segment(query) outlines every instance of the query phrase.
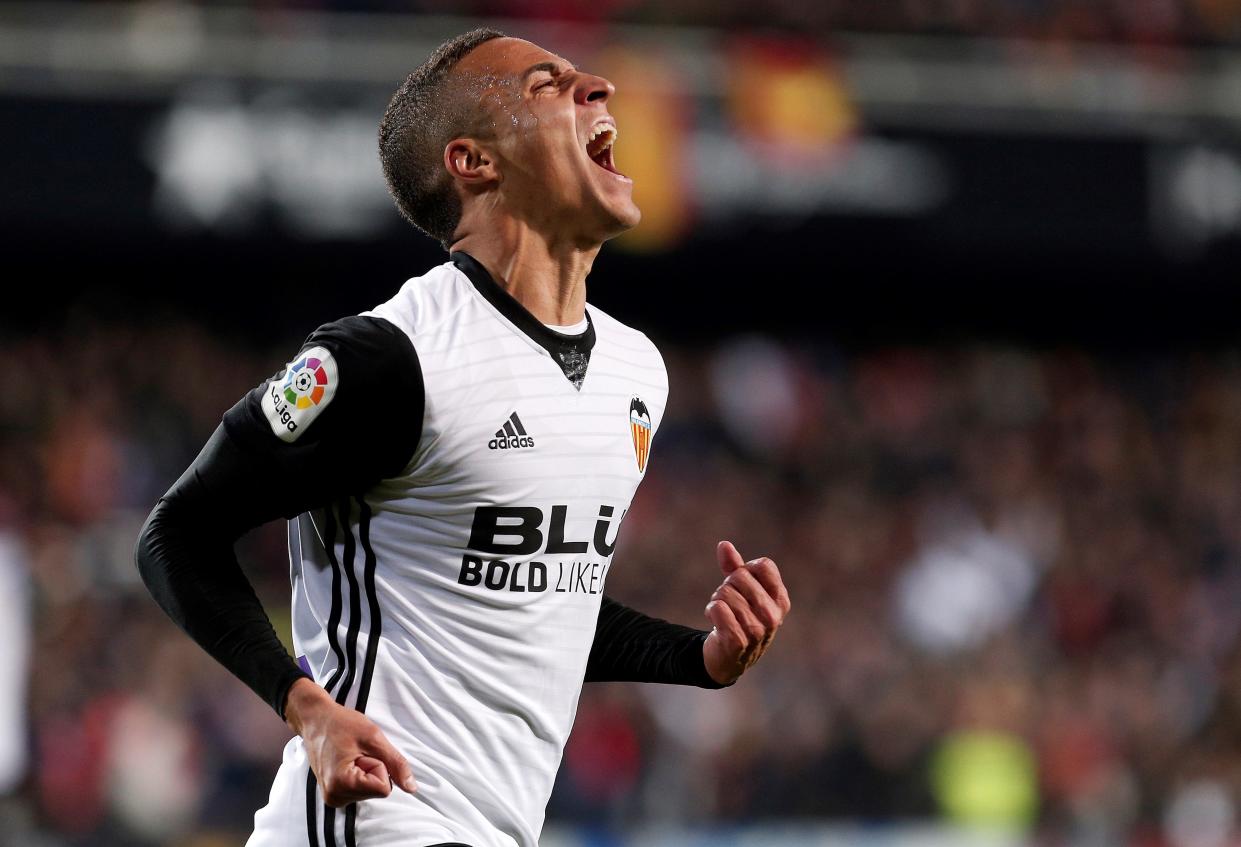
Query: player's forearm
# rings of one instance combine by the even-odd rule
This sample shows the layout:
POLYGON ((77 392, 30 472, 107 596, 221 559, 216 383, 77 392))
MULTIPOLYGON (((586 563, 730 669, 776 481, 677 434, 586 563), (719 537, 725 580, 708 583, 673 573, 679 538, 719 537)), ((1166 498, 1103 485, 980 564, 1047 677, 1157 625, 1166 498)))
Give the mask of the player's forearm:
POLYGON ((253 589, 241 569, 228 540, 213 536, 188 516, 178 514, 178 509, 162 499, 150 516, 138 540, 135 558, 142 577, 155 602, 198 644, 281 714, 286 694, 293 682, 304 675, 281 643, 253 589))
POLYGON ((651 617, 625 606, 605 596, 600 609, 599 619, 587 666, 585 681, 630 681, 688 685, 706 688, 724 688, 708 674, 703 659, 703 643, 708 633, 651 617))
POLYGON ((282 716, 286 694, 294 681, 305 676, 280 642, 255 592, 243 572, 232 548, 237 538, 253 519, 240 513, 242 497, 229 497, 227 485, 210 490, 201 480, 203 470, 220 471, 222 447, 215 437, 194 464, 158 503, 142 529, 135 550, 135 560, 144 582, 159 606, 199 645, 264 699, 282 716))

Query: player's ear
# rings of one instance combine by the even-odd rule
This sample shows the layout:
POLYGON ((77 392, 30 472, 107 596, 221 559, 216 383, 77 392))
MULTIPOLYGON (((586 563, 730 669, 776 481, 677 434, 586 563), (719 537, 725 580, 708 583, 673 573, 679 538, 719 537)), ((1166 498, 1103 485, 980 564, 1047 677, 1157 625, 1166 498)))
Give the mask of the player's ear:
POLYGON ((445 166, 454 178, 469 185, 481 185, 491 182, 499 182, 501 177, 493 156, 473 139, 467 138, 458 138, 448 143, 444 151, 445 166))

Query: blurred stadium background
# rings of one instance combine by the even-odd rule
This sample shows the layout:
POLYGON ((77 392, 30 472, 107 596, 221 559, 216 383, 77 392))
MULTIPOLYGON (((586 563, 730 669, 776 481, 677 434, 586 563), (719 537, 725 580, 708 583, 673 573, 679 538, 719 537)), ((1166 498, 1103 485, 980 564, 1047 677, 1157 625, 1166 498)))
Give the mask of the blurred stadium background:
MULTIPOLYGON (((656 338, 668 358, 673 396, 648 478, 626 523, 610 588, 620 599, 678 621, 696 622, 715 577, 711 545, 722 536, 780 561, 797 606, 770 656, 727 695, 659 687, 587 686, 550 811, 546 845, 1020 845, 1230 847, 1241 842, 1241 363, 1237 343, 1241 217, 1241 3, 1236 0, 491 0, 255 3, 5 3, 0 6, 0 198, 5 280, 0 332, 0 844, 33 847, 241 844, 288 733, 272 713, 171 627, 138 584, 130 553, 141 520, 238 396, 268 373, 320 322, 369 307, 443 255, 399 220, 383 189, 374 144, 377 119, 396 84, 443 38, 485 21, 542 43, 617 82, 618 164, 636 177, 644 225, 605 250, 591 279, 591 299, 656 338)), ((242 556, 277 622, 287 628, 287 568, 280 526, 247 537, 242 556)))

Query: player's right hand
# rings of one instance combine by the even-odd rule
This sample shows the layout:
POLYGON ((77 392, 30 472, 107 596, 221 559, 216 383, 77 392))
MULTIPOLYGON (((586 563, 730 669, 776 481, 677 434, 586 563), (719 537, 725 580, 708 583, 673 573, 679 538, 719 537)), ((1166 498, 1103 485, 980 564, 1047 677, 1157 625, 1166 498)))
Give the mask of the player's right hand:
POLYGON ((410 765, 371 720, 356 710, 337 704, 323 688, 308 679, 300 679, 291 687, 286 703, 286 722, 303 740, 310 767, 316 777, 325 802, 328 806, 341 807, 358 801, 389 796, 393 782, 410 794, 417 790, 410 765))

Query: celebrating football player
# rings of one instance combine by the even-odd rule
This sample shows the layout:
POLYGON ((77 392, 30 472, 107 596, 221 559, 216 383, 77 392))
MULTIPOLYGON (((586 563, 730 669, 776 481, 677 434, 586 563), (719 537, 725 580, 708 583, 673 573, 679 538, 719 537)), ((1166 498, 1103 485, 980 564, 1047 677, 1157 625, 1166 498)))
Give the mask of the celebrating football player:
POLYGON ((270 704, 297 734, 288 744, 267 805, 257 813, 250 846, 535 847, 584 680, 627 680, 722 688, 735 682, 767 649, 791 606, 778 567, 768 558, 747 560, 727 541, 702 556, 709 632, 669 623, 627 608, 604 594, 618 531, 653 455, 669 389, 661 355, 646 337, 586 303, 586 279, 602 244, 640 221, 631 181, 616 166, 613 150, 620 130, 608 109, 614 86, 532 43, 478 29, 442 45, 395 93, 379 128, 380 155, 389 188, 403 216, 450 251, 448 261, 407 282, 385 304, 314 330, 284 368, 230 408, 200 456, 153 510, 138 541, 137 564, 155 599, 187 633, 270 704), (274 518, 288 519, 295 659, 287 654, 236 560, 233 544, 244 531, 274 518))

